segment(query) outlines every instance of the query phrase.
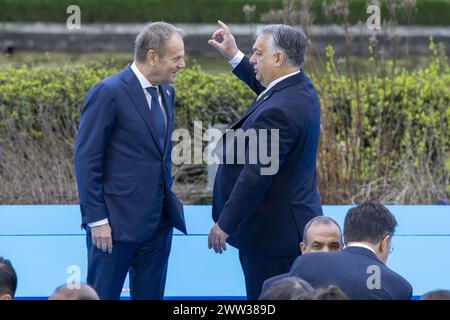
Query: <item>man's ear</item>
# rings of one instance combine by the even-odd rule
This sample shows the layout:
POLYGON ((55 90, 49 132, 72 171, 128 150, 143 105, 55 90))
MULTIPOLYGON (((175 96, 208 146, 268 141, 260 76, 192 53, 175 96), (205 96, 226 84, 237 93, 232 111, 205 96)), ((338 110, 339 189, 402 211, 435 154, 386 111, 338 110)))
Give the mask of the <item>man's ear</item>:
POLYGON ((283 52, 280 51, 276 53, 276 57, 275 64, 276 67, 280 67, 283 63, 284 59, 285 61, 285 56, 283 52))
POLYGON ((303 254, 304 254, 306 250, 306 247, 303 241, 302 243, 301 241, 300 245, 300 249, 302 253, 303 254))
POLYGON ((147 52, 146 59, 147 57, 147 61, 151 66, 155 65, 158 58, 158 55, 155 50, 151 49, 147 52))
POLYGON ((0 295, 0 300, 12 300, 12 296, 8 294, 2 294, 4 295, 0 295))
POLYGON ((390 236, 388 235, 383 238, 383 239, 380 243, 379 247, 379 251, 384 253, 385 252, 389 252, 389 248, 390 236))

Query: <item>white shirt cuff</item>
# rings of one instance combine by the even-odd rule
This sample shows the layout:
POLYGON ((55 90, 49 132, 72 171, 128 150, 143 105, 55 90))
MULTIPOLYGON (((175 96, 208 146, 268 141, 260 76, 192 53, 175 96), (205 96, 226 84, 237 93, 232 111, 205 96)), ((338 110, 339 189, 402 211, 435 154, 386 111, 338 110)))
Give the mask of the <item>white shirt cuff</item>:
POLYGON ((91 223, 90 223, 87 225, 91 228, 106 224, 110 223, 109 222, 108 218, 104 218, 106 219, 102 219, 102 220, 91 223))
POLYGON ((229 62, 233 68, 234 69, 242 60, 244 56, 245 56, 243 52, 239 50, 237 54, 230 60, 229 61, 229 62))

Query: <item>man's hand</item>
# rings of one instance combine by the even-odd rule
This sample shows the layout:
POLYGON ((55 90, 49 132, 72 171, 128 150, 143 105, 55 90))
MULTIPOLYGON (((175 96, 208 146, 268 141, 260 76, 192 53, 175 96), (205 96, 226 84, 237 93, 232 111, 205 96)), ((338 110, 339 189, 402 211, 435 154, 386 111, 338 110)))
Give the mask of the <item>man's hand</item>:
POLYGON ((105 224, 100 226, 92 227, 91 230, 92 238, 92 242, 96 247, 104 252, 108 252, 110 255, 112 252, 112 238, 111 229, 109 224, 105 224))
POLYGON ((223 56, 229 60, 233 59, 239 50, 236 44, 234 37, 231 32, 228 26, 219 20, 218 23, 221 28, 214 32, 211 38, 208 42, 208 44, 217 49, 223 56))
POLYGON ((219 253, 222 254, 222 252, 226 250, 226 239, 230 236, 222 230, 218 225, 217 222, 212 228, 208 236, 208 247, 209 249, 214 248, 215 253, 219 253))

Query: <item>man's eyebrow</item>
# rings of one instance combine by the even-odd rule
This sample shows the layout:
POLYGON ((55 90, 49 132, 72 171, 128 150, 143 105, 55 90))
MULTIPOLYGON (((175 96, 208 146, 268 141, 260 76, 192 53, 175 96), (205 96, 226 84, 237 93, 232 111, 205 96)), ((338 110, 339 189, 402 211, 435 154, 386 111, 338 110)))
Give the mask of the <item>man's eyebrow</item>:
POLYGON ((312 245, 317 244, 322 245, 323 243, 319 241, 315 240, 312 242, 312 245))
POLYGON ((334 245, 337 244, 335 245, 340 245, 340 242, 338 241, 333 241, 331 242, 330 243, 330 244, 334 245))

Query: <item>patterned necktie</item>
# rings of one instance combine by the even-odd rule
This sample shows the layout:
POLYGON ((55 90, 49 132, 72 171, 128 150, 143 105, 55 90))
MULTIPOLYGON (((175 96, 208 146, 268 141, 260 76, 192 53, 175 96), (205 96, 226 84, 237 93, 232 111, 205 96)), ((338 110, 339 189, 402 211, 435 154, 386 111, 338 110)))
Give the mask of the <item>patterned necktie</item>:
POLYGON ((265 90, 261 92, 258 96, 256 100, 257 101, 265 94, 266 90, 265 90))
POLYGON ((147 87, 146 89, 151 96, 151 112, 154 123, 158 136, 159 141, 162 149, 164 149, 166 136, 166 128, 165 119, 158 97, 158 91, 156 87, 147 87))

